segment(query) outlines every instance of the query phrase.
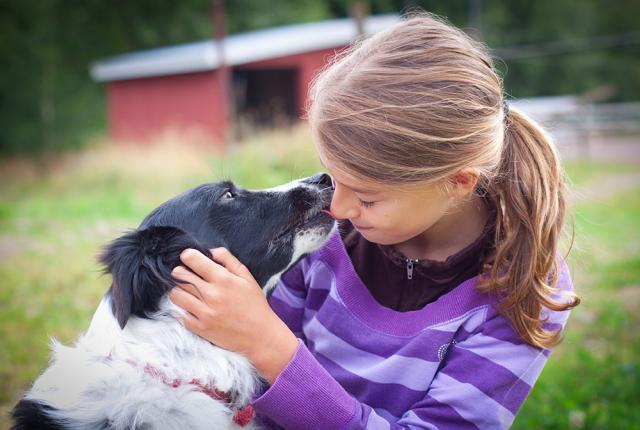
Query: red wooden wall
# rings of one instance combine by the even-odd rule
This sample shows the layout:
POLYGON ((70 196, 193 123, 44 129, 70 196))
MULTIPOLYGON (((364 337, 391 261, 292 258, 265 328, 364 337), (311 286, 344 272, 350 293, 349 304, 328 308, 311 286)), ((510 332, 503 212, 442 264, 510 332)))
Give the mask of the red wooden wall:
MULTIPOLYGON (((195 129, 216 139, 222 138, 226 130, 225 111, 227 107, 223 103, 221 83, 218 71, 203 72, 117 81, 108 83, 108 110, 110 135, 117 140, 144 140, 154 137, 167 128, 182 130, 187 129, 195 129)), ((308 88, 315 74, 339 48, 328 49, 272 59, 236 66, 236 69, 292 68, 298 70, 297 101, 299 116, 303 115, 308 88)))

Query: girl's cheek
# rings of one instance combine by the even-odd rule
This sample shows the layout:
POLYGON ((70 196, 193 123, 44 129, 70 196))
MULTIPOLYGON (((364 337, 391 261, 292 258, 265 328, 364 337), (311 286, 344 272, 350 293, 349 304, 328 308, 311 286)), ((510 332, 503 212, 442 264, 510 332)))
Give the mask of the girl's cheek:
POLYGON ((387 212, 380 208, 376 209, 372 208, 363 218, 367 221, 366 225, 370 225, 378 228, 382 228, 389 225, 390 220, 387 212))

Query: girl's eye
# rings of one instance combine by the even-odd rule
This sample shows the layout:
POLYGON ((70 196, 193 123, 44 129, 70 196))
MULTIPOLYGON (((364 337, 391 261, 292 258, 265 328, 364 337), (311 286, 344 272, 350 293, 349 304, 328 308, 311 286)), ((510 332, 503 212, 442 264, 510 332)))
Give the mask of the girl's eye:
POLYGON ((367 201, 359 200, 362 207, 368 208, 372 207, 375 203, 376 202, 371 202, 367 201))

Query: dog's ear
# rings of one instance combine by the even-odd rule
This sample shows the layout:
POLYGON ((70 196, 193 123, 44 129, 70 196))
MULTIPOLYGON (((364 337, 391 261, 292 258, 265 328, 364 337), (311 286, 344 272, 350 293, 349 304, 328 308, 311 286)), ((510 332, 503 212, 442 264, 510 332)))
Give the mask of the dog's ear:
POLYGON ((179 228, 168 226, 153 226, 148 228, 133 230, 116 239, 104 247, 98 259, 105 266, 104 272, 112 275, 112 284, 110 290, 112 310, 121 328, 125 326, 131 315, 145 317, 158 310, 159 299, 177 284, 171 275, 172 269, 181 264, 179 256, 182 251, 187 248, 197 249, 205 255, 210 256, 209 251, 190 235, 179 228))

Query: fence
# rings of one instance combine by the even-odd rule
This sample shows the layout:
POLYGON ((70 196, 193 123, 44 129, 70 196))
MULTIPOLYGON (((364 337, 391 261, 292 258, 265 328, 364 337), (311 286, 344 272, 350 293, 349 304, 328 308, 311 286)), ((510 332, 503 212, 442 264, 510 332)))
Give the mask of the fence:
POLYGON ((578 96, 560 96, 512 101, 510 105, 529 115, 543 125, 550 133, 564 158, 580 158, 640 162, 640 102, 595 104, 582 102, 578 96))

